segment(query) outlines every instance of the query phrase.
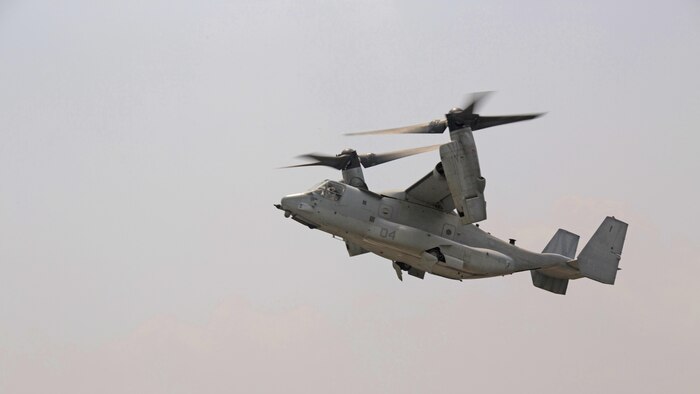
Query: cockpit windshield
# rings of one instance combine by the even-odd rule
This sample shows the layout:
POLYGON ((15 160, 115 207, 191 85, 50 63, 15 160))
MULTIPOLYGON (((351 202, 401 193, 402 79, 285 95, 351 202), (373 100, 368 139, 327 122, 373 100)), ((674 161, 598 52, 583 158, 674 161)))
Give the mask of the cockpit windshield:
POLYGON ((338 201, 342 196, 345 190, 345 186, 340 183, 334 181, 326 180, 313 189, 313 192, 333 201, 338 201))

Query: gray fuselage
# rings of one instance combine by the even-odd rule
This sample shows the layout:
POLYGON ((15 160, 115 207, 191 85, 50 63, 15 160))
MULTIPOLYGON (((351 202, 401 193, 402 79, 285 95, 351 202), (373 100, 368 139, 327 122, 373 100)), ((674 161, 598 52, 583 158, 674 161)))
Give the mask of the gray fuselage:
POLYGON ((417 270, 457 280, 506 275, 515 272, 548 267, 570 275, 576 274, 576 269, 566 265, 570 258, 557 254, 531 252, 494 237, 472 224, 462 225, 454 212, 447 213, 406 199, 403 193, 378 194, 343 183, 326 180, 313 190, 284 197, 280 207, 298 222, 345 239, 352 256, 368 251, 393 261, 405 264, 417 270))

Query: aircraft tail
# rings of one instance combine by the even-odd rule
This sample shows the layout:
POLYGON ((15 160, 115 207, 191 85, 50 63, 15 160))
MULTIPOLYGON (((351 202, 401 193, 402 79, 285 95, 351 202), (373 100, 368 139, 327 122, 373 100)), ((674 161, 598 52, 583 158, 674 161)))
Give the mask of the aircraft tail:
POLYGON ((614 284, 626 235, 628 224, 612 217, 606 217, 595 233, 579 254, 576 263, 581 274, 586 277, 607 284, 614 284))
MULTIPOLYGON (((559 229, 544 249, 542 253, 553 253, 574 259, 579 240, 579 236, 563 229, 559 229)), ((565 295, 567 289, 569 280, 565 278, 557 278, 532 269, 531 274, 533 285, 544 290, 557 294, 565 295)))
POLYGON ((542 253, 553 253, 562 255, 574 259, 579 240, 579 236, 563 229, 559 229, 544 249, 542 253))

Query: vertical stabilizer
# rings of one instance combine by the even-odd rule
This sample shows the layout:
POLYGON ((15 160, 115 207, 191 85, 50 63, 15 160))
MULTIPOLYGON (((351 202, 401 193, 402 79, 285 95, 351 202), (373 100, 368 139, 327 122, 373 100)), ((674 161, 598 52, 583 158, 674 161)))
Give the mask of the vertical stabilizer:
POLYGON ((555 278, 544 274, 535 270, 531 270, 531 275, 532 281, 534 286, 550 292, 556 294, 565 295, 568 285, 569 280, 567 279, 555 278))
POLYGON ((544 249, 542 253, 553 253, 562 255, 574 259, 579 239, 579 236, 563 229, 559 229, 544 249))
MULTIPOLYGON (((559 229, 544 249, 542 253, 549 253, 558 254, 573 259, 575 255, 579 240, 579 236, 563 229, 559 229)), ((544 290, 557 294, 565 295, 567 289, 569 280, 565 278, 558 278, 550 276, 542 272, 532 269, 531 274, 533 285, 544 290)))
POLYGON ((588 278, 607 284, 614 284, 626 235, 628 224, 612 217, 607 217, 603 222, 589 241, 582 250, 577 259, 578 267, 581 274, 588 278))

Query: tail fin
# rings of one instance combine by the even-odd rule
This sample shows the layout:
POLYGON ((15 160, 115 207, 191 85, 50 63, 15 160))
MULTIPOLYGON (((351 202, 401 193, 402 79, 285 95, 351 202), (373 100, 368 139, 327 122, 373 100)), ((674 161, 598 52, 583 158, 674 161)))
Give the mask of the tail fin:
POLYGON ((559 229, 544 249, 542 253, 555 253, 574 259, 579 239, 579 236, 563 229, 559 229))
MULTIPOLYGON (((542 253, 553 253, 565 256, 573 259, 575 255, 579 239, 579 236, 563 229, 559 229, 544 249, 542 253)), ((565 295, 567 289, 569 280, 565 278, 559 278, 550 276, 542 272, 532 269, 531 274, 533 285, 544 290, 557 294, 565 295)))
POLYGON ((626 235, 628 224, 612 217, 606 217, 606 218, 589 241, 584 247, 578 256, 577 261, 579 270, 583 276, 607 284, 614 284, 623 247, 626 235))

